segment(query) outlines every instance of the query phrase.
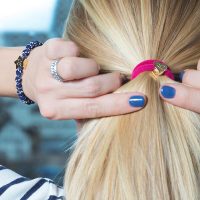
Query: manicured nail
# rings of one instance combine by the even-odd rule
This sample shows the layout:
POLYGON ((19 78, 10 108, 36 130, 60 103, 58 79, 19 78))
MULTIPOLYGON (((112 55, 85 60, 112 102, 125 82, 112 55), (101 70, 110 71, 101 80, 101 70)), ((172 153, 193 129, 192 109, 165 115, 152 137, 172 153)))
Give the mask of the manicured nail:
POLYGON ((161 91, 162 96, 165 98, 169 99, 174 98, 174 97, 176 93, 176 91, 173 87, 169 86, 162 86, 161 91))
POLYGON ((180 82, 182 83, 183 77, 185 73, 185 71, 181 71, 180 73, 174 74, 175 78, 175 81, 180 82))
POLYGON ((145 103, 145 100, 143 96, 131 96, 129 100, 129 102, 130 106, 135 107, 144 107, 145 103))

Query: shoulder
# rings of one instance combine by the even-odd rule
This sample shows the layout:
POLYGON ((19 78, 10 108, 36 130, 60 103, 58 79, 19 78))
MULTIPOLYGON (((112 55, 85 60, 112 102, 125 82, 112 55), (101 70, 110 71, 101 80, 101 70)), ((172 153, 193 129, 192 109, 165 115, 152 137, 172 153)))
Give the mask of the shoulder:
POLYGON ((34 199, 41 200, 64 200, 64 193, 63 188, 60 187, 55 184, 52 180, 45 178, 28 179, 1 165, 0 166, 0 199, 13 200, 13 199, 26 200, 36 200, 34 199))

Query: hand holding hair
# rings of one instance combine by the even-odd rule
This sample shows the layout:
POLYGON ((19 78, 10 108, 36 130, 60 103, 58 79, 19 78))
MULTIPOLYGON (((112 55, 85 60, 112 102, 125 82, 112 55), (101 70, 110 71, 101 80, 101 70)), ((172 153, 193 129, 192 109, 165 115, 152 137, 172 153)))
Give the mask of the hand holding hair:
POLYGON ((183 83, 171 84, 166 84, 160 87, 160 94, 163 99, 169 103, 173 104, 173 105, 193 111, 197 113, 200 113, 200 60, 198 63, 197 70, 189 69, 185 70, 180 73, 179 74, 180 82, 182 82, 183 83))
POLYGON ((29 63, 23 75, 23 86, 24 92, 28 98, 38 103, 39 108, 42 115, 47 118, 55 120, 68 119, 84 119, 123 114, 136 111, 142 108, 145 104, 145 98, 143 94, 134 92, 132 93, 114 94, 107 94, 114 91, 122 85, 122 77, 119 72, 108 73, 99 75, 99 71, 100 69, 96 62, 92 59, 78 57, 79 55, 79 50, 76 44, 71 41, 65 41, 61 39, 49 39, 44 45, 33 50, 29 57, 29 63), (57 60, 57 71, 53 72, 56 78, 62 81, 55 80, 50 73, 50 67, 55 60, 57 60))

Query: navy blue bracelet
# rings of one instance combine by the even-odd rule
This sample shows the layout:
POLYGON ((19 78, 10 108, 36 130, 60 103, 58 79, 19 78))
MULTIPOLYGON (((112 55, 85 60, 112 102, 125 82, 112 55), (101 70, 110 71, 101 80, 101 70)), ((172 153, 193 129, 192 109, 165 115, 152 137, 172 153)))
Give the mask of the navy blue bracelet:
POLYGON ((28 98, 24 93, 22 85, 22 80, 23 70, 25 66, 23 66, 27 64, 27 58, 32 50, 36 47, 43 45, 44 44, 37 41, 33 41, 27 44, 25 49, 23 50, 22 55, 18 57, 18 59, 14 62, 16 65, 16 79, 15 77, 16 84, 16 88, 19 99, 24 103, 28 105, 34 104, 35 102, 28 98))

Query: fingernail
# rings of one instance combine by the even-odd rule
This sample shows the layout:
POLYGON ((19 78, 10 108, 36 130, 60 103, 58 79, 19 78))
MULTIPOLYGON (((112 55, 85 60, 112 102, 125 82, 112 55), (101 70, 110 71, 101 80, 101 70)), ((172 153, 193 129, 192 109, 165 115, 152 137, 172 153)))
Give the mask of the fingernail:
POLYGON ((175 78, 175 81, 180 82, 182 83, 183 77, 185 73, 185 71, 181 71, 180 73, 174 74, 175 78))
POLYGON ((165 98, 170 99, 175 97, 176 92, 175 88, 174 88, 170 86, 162 86, 161 91, 162 96, 165 98))
POLYGON ((143 96, 131 96, 129 100, 129 102, 130 106, 135 107, 144 107, 145 103, 145 100, 143 96))

